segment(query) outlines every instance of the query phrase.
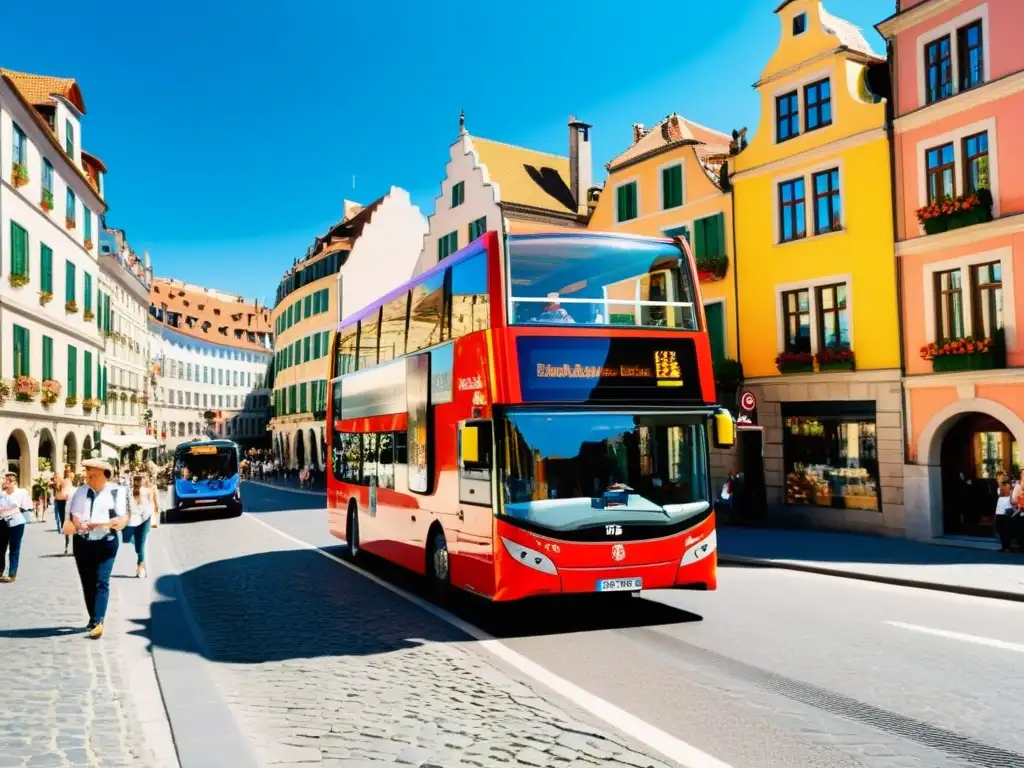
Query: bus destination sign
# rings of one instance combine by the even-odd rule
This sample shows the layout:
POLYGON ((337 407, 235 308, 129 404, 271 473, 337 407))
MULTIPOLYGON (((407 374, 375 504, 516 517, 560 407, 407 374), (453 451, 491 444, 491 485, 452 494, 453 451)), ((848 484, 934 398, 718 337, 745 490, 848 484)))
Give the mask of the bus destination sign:
POLYGON ((523 402, 605 402, 637 400, 647 402, 701 401, 701 391, 693 339, 583 338, 546 337, 521 337, 516 341, 523 402))

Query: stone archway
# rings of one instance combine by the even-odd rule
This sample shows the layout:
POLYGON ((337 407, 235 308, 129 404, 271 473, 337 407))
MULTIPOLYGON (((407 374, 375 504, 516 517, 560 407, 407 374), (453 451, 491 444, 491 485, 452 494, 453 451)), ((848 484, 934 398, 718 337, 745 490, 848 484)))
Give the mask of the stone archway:
POLYGON ((295 450, 296 466, 301 469, 306 463, 305 457, 304 432, 300 427, 296 432, 295 439, 295 450))
POLYGON ((39 435, 38 448, 37 452, 39 469, 43 472, 43 460, 45 459, 49 466, 49 470, 54 472, 59 473, 61 469, 58 465, 59 460, 53 435, 50 430, 46 428, 41 428, 39 435))
POLYGON ((83 439, 82 446, 82 456, 83 460, 89 458, 91 458, 91 454, 94 446, 93 447, 92 439, 91 435, 87 434, 83 439))
POLYGON ((6 471, 13 472, 18 475, 20 487, 27 489, 31 487, 32 479, 31 453, 28 439, 24 431, 20 429, 16 429, 11 432, 6 445, 6 471))
POLYGON ((68 432, 64 437, 63 446, 63 463, 71 466, 73 472, 77 472, 79 462, 77 436, 72 432, 68 432))

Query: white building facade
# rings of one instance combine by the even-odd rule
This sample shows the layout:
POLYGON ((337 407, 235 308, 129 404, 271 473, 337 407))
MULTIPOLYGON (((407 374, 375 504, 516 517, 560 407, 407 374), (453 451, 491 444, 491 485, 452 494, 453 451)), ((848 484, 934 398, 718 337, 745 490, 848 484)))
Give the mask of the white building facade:
POLYGON ((99 217, 104 214, 102 164, 81 150, 81 121, 86 107, 75 81, 0 70, 0 261, 3 277, 0 286, 0 445, 4 466, 18 472, 23 488, 49 469, 69 462, 74 468, 95 449, 103 411, 105 355, 98 303, 100 272, 97 256, 99 217))

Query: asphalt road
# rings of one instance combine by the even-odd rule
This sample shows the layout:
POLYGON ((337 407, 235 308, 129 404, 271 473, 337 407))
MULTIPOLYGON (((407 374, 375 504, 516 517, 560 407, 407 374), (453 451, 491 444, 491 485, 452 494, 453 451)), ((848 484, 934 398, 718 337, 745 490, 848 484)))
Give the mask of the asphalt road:
MULTIPOLYGON (((1024 605, 778 570, 723 568, 716 593, 653 592, 624 604, 585 599, 488 606, 469 599, 454 606, 455 613, 543 669, 735 768, 790 766, 846 766, 938 768, 946 766, 1024 767, 1024 605)), ((337 554, 340 544, 327 533, 323 498, 248 484, 245 490, 247 511, 265 526, 247 517, 174 526, 170 540, 195 596, 190 602, 202 631, 231 649, 224 673, 220 684, 238 690, 232 705, 244 710, 255 679, 238 671, 237 663, 310 657, 303 644, 320 642, 324 657, 352 654, 333 638, 317 638, 308 613, 294 613, 269 627, 279 634, 298 633, 294 655, 256 647, 251 659, 230 638, 254 607, 246 604, 228 611, 202 587, 225 559, 280 550, 269 573, 290 585, 293 601, 316 601, 315 616, 359 615, 388 622, 390 639, 384 647, 376 636, 359 652, 365 660, 416 643, 421 648, 457 647, 470 655, 458 663, 479 671, 496 663, 453 627, 443 627, 421 609, 326 558, 295 552, 297 545, 266 527, 337 554)), ((656 751, 618 736, 622 755, 596 748, 574 759, 647 766, 646 756, 661 757, 656 751)), ((567 716, 594 723, 535 679, 505 669, 506 674, 558 712, 553 729, 567 716)), ((260 683, 270 691, 324 670, 284 665, 260 683)), ((370 562, 369 571, 391 584, 416 593, 419 581, 385 564, 370 562)), ((528 757, 511 764, 556 765, 570 762, 530 762, 528 757)), ((258 717, 249 723, 254 733, 268 728, 258 717)), ((376 681, 377 696, 386 694, 388 684, 376 681)), ((506 717, 529 719, 528 714, 514 712, 506 717)))

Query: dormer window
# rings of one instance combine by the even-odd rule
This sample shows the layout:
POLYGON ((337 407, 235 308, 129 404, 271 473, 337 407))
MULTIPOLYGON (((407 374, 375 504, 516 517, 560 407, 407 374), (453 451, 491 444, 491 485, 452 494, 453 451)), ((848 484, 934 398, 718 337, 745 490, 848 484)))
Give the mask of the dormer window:
POLYGON ((807 13, 801 13, 793 16, 792 26, 793 36, 798 36, 804 33, 807 28, 807 13))
POLYGON ((70 158, 74 159, 75 153, 75 146, 74 127, 70 120, 66 120, 65 129, 65 140, 66 152, 70 158))

